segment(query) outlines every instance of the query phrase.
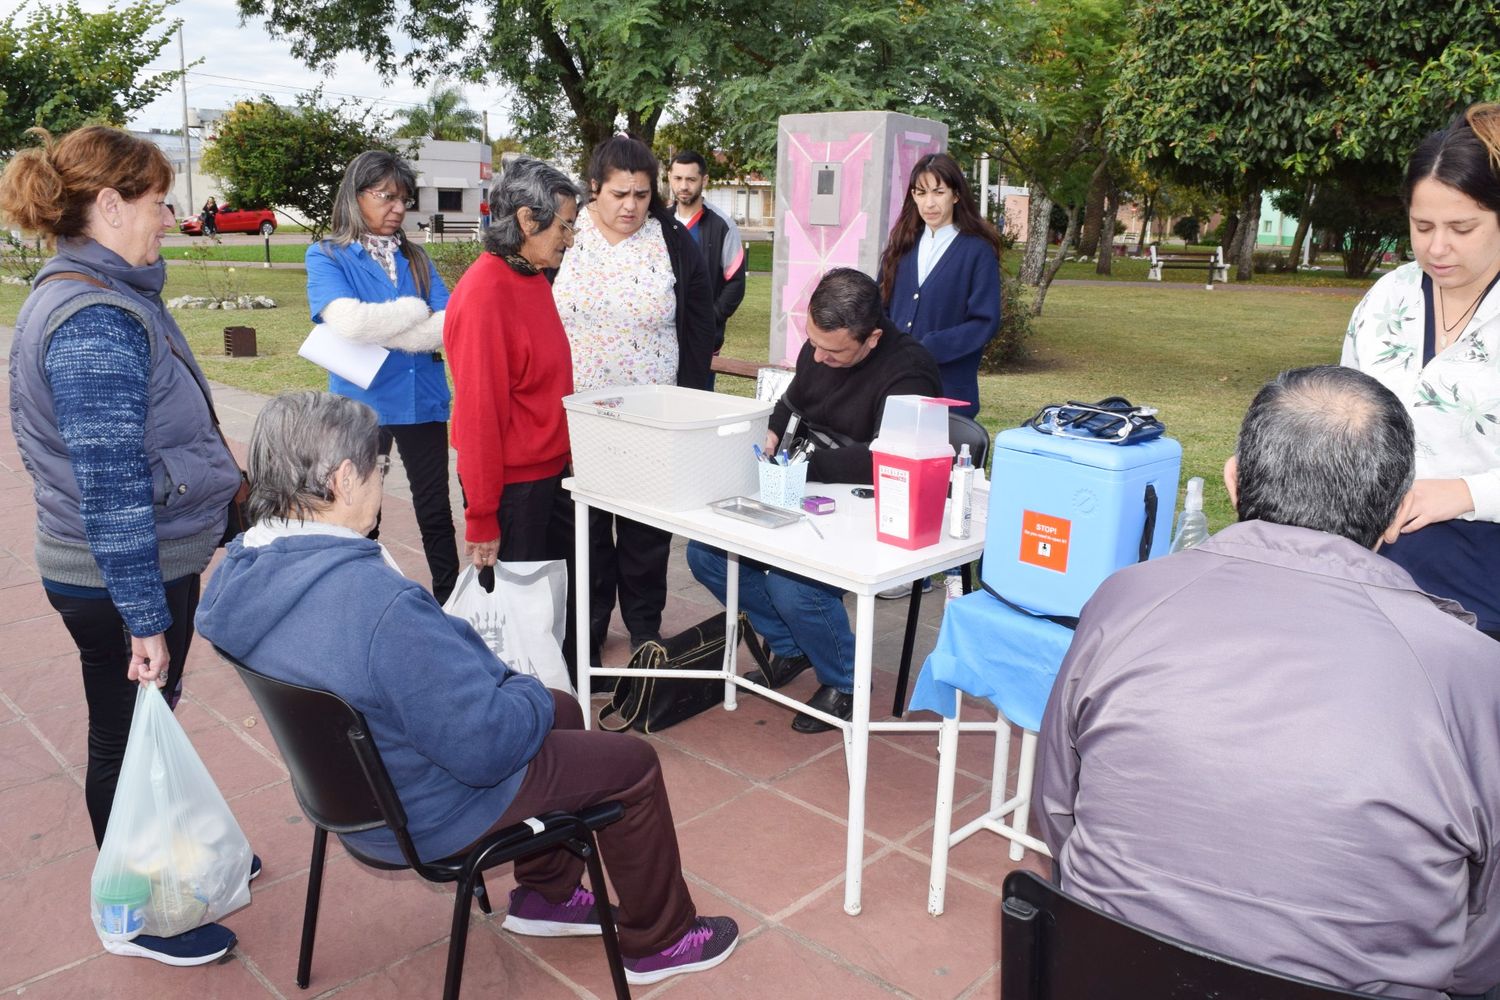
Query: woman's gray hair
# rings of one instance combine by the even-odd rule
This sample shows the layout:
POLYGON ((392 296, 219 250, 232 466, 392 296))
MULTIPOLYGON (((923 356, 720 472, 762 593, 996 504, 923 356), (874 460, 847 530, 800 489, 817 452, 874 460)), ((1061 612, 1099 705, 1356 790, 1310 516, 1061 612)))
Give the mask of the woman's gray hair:
MULTIPOLYGON (((382 150, 369 150, 356 155, 347 166, 335 196, 328 242, 345 248, 369 234, 358 200, 362 191, 378 187, 387 180, 393 181, 401 197, 415 197, 417 190, 417 175, 409 163, 395 154, 382 150)), ((396 234, 404 254, 411 265, 412 276, 421 296, 426 299, 430 289, 430 261, 425 251, 408 240, 403 229, 398 229, 396 234)))
POLYGON ((491 224, 484 237, 484 250, 501 257, 518 253, 528 235, 519 223, 518 212, 523 207, 529 208, 540 233, 552 225, 558 210, 560 199, 571 199, 576 206, 582 192, 565 174, 543 161, 530 158, 518 158, 505 171, 500 183, 494 186, 490 193, 491 224))
POLYGON ((328 487, 330 478, 342 462, 349 459, 362 479, 371 474, 376 466, 379 438, 378 418, 374 410, 361 402, 327 392, 301 391, 281 394, 265 405, 256 420, 250 440, 248 474, 251 486, 247 504, 251 524, 270 519, 306 519, 310 515, 326 509, 331 499, 328 487))

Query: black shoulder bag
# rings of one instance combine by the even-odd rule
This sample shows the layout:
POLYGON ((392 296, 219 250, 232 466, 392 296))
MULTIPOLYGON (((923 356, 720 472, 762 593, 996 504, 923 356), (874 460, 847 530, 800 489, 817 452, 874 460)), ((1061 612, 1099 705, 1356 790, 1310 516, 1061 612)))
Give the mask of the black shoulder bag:
MULTIPOLYGON (((724 682, 716 679, 674 679, 658 676, 619 677, 612 699, 599 712, 600 728, 611 733, 631 729, 647 735, 662 731, 723 702, 724 682)), ((721 612, 677 635, 661 641, 647 641, 636 650, 628 664, 633 669, 692 670, 718 668, 722 662, 725 646, 726 613, 721 612)), ((766 653, 744 614, 740 614, 738 633, 752 652, 752 658, 765 671, 768 665, 766 653)))

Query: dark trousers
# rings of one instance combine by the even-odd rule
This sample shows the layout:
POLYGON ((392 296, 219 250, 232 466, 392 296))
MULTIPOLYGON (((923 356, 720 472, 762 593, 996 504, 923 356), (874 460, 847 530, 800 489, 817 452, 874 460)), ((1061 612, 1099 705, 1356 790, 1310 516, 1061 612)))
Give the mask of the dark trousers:
MULTIPOLYGON (((127 677, 131 653, 130 636, 113 602, 106 598, 93 599, 64 596, 47 591, 48 600, 62 618, 79 651, 88 711, 88 760, 85 784, 86 803, 97 845, 101 845, 105 834, 134 711, 137 685, 127 677)), ((193 617, 199 601, 200 577, 196 574, 171 582, 164 591, 173 622, 164 635, 170 659, 164 697, 174 709, 181 692, 184 663, 191 643, 193 617)))
MULTIPOLYGON (((576 583, 574 557, 574 506, 570 494, 560 486, 566 472, 549 478, 505 485, 498 511, 500 546, 497 558, 502 562, 526 562, 562 559, 566 561, 568 586, 565 635, 563 652, 572 679, 576 684, 576 607, 573 599, 576 583)), ((490 586, 490 580, 481 574, 480 583, 490 586)))
MULTIPOLYGON (((456 583, 459 564, 449 493, 448 458, 448 433, 446 421, 406 425, 381 425, 380 430, 379 453, 388 456, 394 443, 408 478, 414 510, 432 580, 432 592, 440 605, 446 601, 456 583)), ((369 537, 378 539, 379 519, 369 537)))
POLYGON ((598 510, 590 510, 590 596, 592 649, 597 651, 603 644, 618 595, 621 617, 632 640, 656 637, 659 633, 667 592, 667 574, 671 542, 670 533, 598 510))
MULTIPOLYGON (((698 915, 683 876, 674 823, 656 751, 648 742, 630 735, 583 730, 582 709, 574 698, 554 690, 554 726, 531 761, 514 801, 491 829, 497 830, 551 810, 572 811, 613 799, 624 804, 624 818, 597 833, 600 853, 617 896, 617 920, 621 952, 635 959, 662 951, 685 935, 698 915)), ((581 880, 585 862, 562 847, 515 864, 517 882, 555 903, 567 900, 581 880)))

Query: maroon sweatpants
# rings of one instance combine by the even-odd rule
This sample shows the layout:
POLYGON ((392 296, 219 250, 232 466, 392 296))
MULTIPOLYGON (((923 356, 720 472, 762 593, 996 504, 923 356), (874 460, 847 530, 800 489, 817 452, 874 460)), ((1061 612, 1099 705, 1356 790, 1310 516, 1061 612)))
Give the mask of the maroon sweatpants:
MULTIPOLYGON (((582 711, 576 699, 554 690, 555 716, 552 730, 533 759, 513 802, 491 829, 497 830, 550 810, 572 811, 613 799, 626 807, 621 820, 597 832, 600 854, 617 894, 617 922, 621 952, 627 957, 638 958, 661 952, 689 931, 697 914, 683 875, 674 823, 656 751, 638 736, 584 730, 582 711)), ((585 861, 561 848, 515 863, 516 881, 552 902, 566 901, 581 881, 585 861)))

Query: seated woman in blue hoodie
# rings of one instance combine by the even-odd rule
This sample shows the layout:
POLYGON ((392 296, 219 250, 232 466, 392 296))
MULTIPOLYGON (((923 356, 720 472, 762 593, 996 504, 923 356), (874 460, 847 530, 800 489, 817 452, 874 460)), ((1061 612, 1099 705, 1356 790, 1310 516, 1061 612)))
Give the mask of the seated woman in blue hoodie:
MULTIPOLYGON (((578 702, 504 666, 465 621, 446 615, 430 593, 402 575, 381 544, 366 537, 380 509, 387 456, 380 456, 377 414, 361 402, 319 391, 280 395, 263 409, 254 427, 249 454, 251 528, 232 543, 205 591, 196 622, 200 634, 267 676, 336 693, 363 713, 405 808, 416 847, 423 857, 440 858, 462 852, 489 832, 548 810, 574 810, 612 799, 624 803, 625 817, 597 836, 618 896, 619 939, 629 982, 646 985, 676 974, 711 968, 726 959, 737 941, 737 925, 727 917, 698 917, 683 877, 671 812, 655 750, 636 737, 585 730, 578 702)), ((580 885, 583 861, 561 849, 515 864, 517 882, 503 926, 515 933, 550 937, 600 933, 594 897, 580 885)), ((402 862, 389 830, 346 835, 363 851, 402 862)))

